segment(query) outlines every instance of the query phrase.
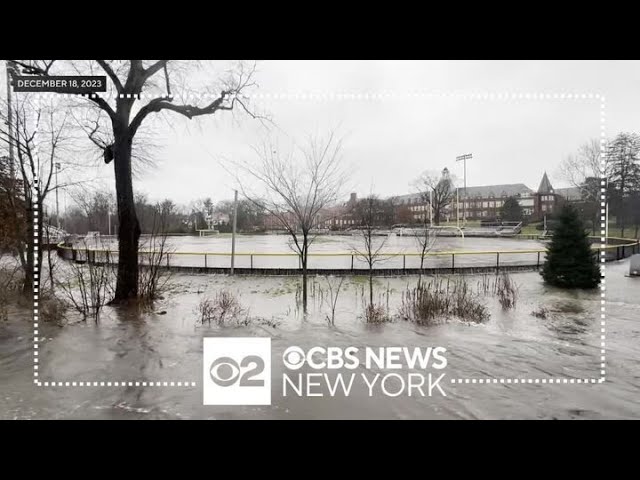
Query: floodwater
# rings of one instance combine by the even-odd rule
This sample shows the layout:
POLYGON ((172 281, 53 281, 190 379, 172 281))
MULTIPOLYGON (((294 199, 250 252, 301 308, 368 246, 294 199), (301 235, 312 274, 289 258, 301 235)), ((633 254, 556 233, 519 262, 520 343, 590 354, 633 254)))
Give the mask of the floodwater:
MULTIPOLYGON (((536 251, 545 249, 545 245, 541 241, 515 238, 492 238, 472 237, 468 238, 439 236, 432 239, 429 250, 431 254, 426 259, 424 268, 459 266, 495 266, 497 261, 502 265, 527 264, 532 265, 544 260, 544 253, 538 255, 536 251), (450 252, 456 252, 453 263, 450 252), (499 259, 495 251, 501 251, 499 259), (476 253, 472 252, 495 252, 491 253, 476 253)), ((239 268, 299 268, 298 259, 293 250, 290 237, 286 235, 238 235, 236 239, 236 253, 235 266, 239 268)), ((169 260, 171 265, 226 268, 230 267, 231 234, 221 234, 207 237, 187 236, 168 236, 165 251, 171 252, 169 260)), ((322 235, 315 238, 310 249, 309 268, 348 269, 366 269, 367 265, 364 259, 352 253, 365 251, 361 237, 355 235, 322 235)), ((380 254, 374 268, 420 268, 419 243, 414 236, 374 236, 374 247, 380 254)), ((142 237, 140 250, 158 249, 158 243, 152 244, 148 237, 142 237)), ((106 243, 112 250, 116 250, 115 241, 106 243)), ((147 257, 140 255, 143 263, 147 257)))
MULTIPOLYGON (((640 418, 640 405, 637 401, 640 384, 640 278, 628 278, 629 260, 606 265, 606 382, 593 384, 451 384, 451 378, 532 379, 565 378, 583 379, 600 378, 600 292, 564 292, 544 286, 537 272, 511 274, 520 288, 517 308, 503 312, 493 298, 485 299, 492 318, 484 324, 470 325, 454 320, 434 327, 421 327, 400 320, 379 326, 366 325, 361 317, 364 278, 346 278, 338 303, 334 328, 327 325, 327 282, 338 279, 313 278, 310 312, 306 319, 296 310, 297 278, 287 277, 230 277, 223 275, 174 276, 172 290, 148 314, 107 307, 99 322, 80 322, 71 316, 63 327, 46 323, 40 327, 39 368, 41 381, 105 382, 104 387, 38 387, 33 384, 33 348, 30 310, 13 307, 8 321, 0 322, 0 418, 7 419, 303 419, 512 419, 565 419, 640 418), (282 394, 283 351, 292 344, 307 349, 313 346, 364 347, 370 346, 446 347, 448 363, 441 386, 447 397, 440 394, 388 397, 359 385, 347 396, 300 397, 282 394), (268 406, 204 406, 202 400, 202 338, 209 336, 264 336, 272 338, 272 404, 268 406), (237 293, 251 316, 280 324, 275 328, 258 322, 248 327, 200 326, 196 310, 200 301, 225 288, 237 293), (119 381, 196 382, 197 386, 109 387, 106 383, 119 381), (553 312, 547 319, 537 318, 530 313, 544 306, 553 312)), ((415 277, 376 278, 376 300, 396 310, 402 290, 416 281, 415 277)), ((482 277, 468 276, 471 285, 482 277)))

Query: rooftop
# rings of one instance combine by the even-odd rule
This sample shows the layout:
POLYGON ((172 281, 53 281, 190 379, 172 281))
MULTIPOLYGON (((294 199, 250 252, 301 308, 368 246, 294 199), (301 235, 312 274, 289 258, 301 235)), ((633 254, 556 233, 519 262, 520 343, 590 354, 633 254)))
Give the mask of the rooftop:
POLYGON ((554 190, 549 180, 546 172, 545 172, 542 179, 538 189, 536 193, 543 194, 553 194, 554 190))

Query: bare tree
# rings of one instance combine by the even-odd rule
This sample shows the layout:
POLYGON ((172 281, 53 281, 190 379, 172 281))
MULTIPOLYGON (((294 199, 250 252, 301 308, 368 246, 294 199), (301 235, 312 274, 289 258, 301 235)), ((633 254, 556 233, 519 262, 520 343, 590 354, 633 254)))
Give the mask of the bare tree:
POLYGON ((2 191, 10 208, 11 221, 21 233, 14 247, 24 272, 23 292, 27 294, 33 291, 34 267, 36 256, 38 272, 41 270, 43 255, 35 255, 35 246, 42 246, 44 227, 35 231, 32 217, 34 211, 42 212, 44 203, 50 193, 57 187, 52 184, 56 164, 62 162, 66 146, 70 139, 68 132, 68 112, 51 103, 38 103, 25 96, 15 107, 9 118, 4 112, 0 113, 0 144, 15 152, 14 163, 11 167, 17 177, 17 181, 10 181, 2 191))
POLYGON ((169 222, 174 206, 170 201, 165 201, 154 205, 152 214, 150 235, 145 238, 145 252, 146 260, 144 268, 141 271, 139 277, 139 295, 141 300, 147 303, 151 303, 162 295, 170 280, 170 271, 164 269, 175 249, 170 246, 167 240, 169 222))
POLYGON ((381 223, 384 209, 383 202, 376 195, 370 194, 369 196, 358 201, 354 208, 353 215, 359 230, 361 242, 359 246, 352 247, 355 255, 367 264, 369 273, 369 301, 370 307, 373 307, 373 269, 376 264, 388 258, 388 255, 384 255, 383 251, 388 239, 388 235, 376 235, 375 230, 381 223))
POLYGON ((568 182, 574 187, 580 189, 583 198, 590 200, 598 201, 600 192, 599 187, 594 190, 586 181, 590 178, 599 178, 606 174, 606 166, 603 172, 601 149, 599 141, 594 138, 580 146, 575 154, 571 154, 560 163, 559 172, 561 178, 568 182))
POLYGON ((417 244, 420 257, 420 272, 418 282, 418 286, 421 283, 425 260, 428 252, 433 248, 437 238, 437 229, 430 229, 430 217, 425 213, 420 217, 421 221, 420 228, 414 230, 414 238, 417 244))
POLYGON ((36 60, 32 61, 11 60, 12 64, 26 74, 46 76, 70 71, 87 74, 105 73, 109 80, 111 91, 116 94, 113 102, 100 95, 89 95, 85 101, 89 102, 96 114, 88 131, 88 137, 102 152, 105 164, 113 163, 114 167, 119 228, 118 233, 119 248, 117 281, 114 302, 122 302, 138 296, 139 274, 138 250, 141 231, 135 209, 132 175, 132 155, 136 136, 146 119, 151 115, 165 112, 178 114, 190 119, 233 109, 237 106, 252 117, 257 117, 249 110, 245 92, 255 85, 254 78, 255 66, 248 68, 240 64, 226 75, 217 85, 217 93, 213 94, 210 86, 203 87, 211 96, 197 104, 188 100, 196 96, 186 85, 188 76, 181 69, 181 64, 163 60, 154 61, 132 60, 113 61, 101 60, 78 62, 36 60), (142 93, 152 92, 159 95, 147 101, 142 100, 142 93), (183 98, 181 104, 173 101, 179 96, 183 98), (177 85, 181 91, 179 95, 173 93, 177 85), (175 77, 184 79, 176 85, 175 77))
POLYGON ((455 194, 454 178, 450 174, 448 169, 444 168, 440 174, 432 172, 425 172, 415 181, 415 185, 419 192, 423 204, 429 205, 433 213, 433 222, 438 226, 445 209, 452 204, 455 194))
POLYGON ((303 145, 294 145, 290 152, 281 152, 270 142, 254 149, 258 158, 257 164, 245 161, 232 162, 233 172, 241 192, 248 200, 277 221, 290 236, 290 246, 298 256, 302 270, 302 292, 303 312, 307 313, 307 273, 309 249, 316 235, 314 231, 320 224, 322 212, 338 200, 345 180, 345 173, 341 161, 342 142, 332 130, 325 139, 311 135, 303 145), (246 180, 254 180, 258 185, 258 190, 251 190, 246 180))
POLYGON ((625 229, 630 212, 631 199, 640 192, 640 135, 633 133, 620 133, 610 143, 607 150, 609 173, 608 177, 610 188, 609 194, 612 206, 615 211, 617 225, 621 228, 621 236, 624 236, 625 229))
POLYGON ((328 277, 326 280, 329 292, 329 299, 330 315, 326 315, 326 320, 330 326, 335 326, 335 316, 337 304, 339 297, 345 278, 346 277, 341 277, 334 290, 334 284, 328 277))
POLYGON ((581 199, 583 203, 582 209, 586 216, 590 218, 592 229, 592 233, 595 234, 597 225, 599 224, 600 208, 599 209, 601 185, 600 179, 608 175, 608 157, 604 156, 605 164, 603 169, 602 161, 601 148, 598 140, 593 139, 580 146, 575 154, 571 154, 561 162, 559 169, 559 176, 566 181, 573 187, 579 190, 581 199))

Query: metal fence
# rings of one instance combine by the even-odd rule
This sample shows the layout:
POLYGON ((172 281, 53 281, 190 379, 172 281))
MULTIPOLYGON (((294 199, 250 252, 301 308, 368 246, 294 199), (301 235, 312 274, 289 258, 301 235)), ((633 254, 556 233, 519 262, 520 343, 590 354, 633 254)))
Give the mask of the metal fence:
MULTIPOLYGON (((524 267, 539 268, 546 258, 546 249, 534 249, 532 250, 450 251, 428 252, 424 255, 424 262, 420 253, 414 252, 388 252, 380 254, 372 268, 381 272, 390 271, 397 273, 406 272, 410 273, 421 269, 428 270, 450 271, 463 270, 511 269, 524 267)), ((300 257, 294 253, 272 253, 240 252, 235 254, 234 268, 242 272, 276 272, 280 273, 301 271, 300 257)), ((162 259, 163 266, 168 268, 219 271, 231 268, 231 254, 227 252, 168 252, 162 259)), ((309 253, 307 268, 312 271, 327 271, 356 272, 369 270, 368 263, 364 257, 352 252, 326 253, 309 253)), ((103 249, 77 249, 68 246, 58 245, 60 255, 67 259, 79 262, 106 263, 118 263, 118 251, 103 249)), ((608 241, 619 243, 604 247, 593 245, 593 255, 606 261, 620 260, 640 251, 640 240, 612 239, 608 241)), ((146 265, 158 259, 157 253, 140 250, 139 255, 140 264, 146 265)))

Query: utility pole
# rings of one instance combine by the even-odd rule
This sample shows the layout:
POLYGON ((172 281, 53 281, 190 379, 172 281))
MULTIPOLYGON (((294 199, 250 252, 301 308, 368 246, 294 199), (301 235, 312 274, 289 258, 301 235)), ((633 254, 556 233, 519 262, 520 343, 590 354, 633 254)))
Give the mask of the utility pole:
POLYGON ((61 228, 60 216, 59 209, 59 192, 58 173, 61 167, 61 163, 57 162, 55 164, 55 169, 56 191, 56 211, 57 227, 59 231, 61 228))
POLYGON ((233 212, 232 235, 232 244, 231 259, 231 263, 230 274, 233 275, 234 273, 235 249, 235 244, 237 221, 237 210, 238 196, 238 192, 236 189, 234 192, 234 205, 233 212))
POLYGON ((465 154, 460 156, 456 157, 456 161, 463 161, 464 175, 463 173, 464 179, 464 189, 463 212, 463 225, 466 224, 466 203, 468 199, 467 197, 467 193, 466 170, 466 160, 472 158, 472 154, 465 154))

